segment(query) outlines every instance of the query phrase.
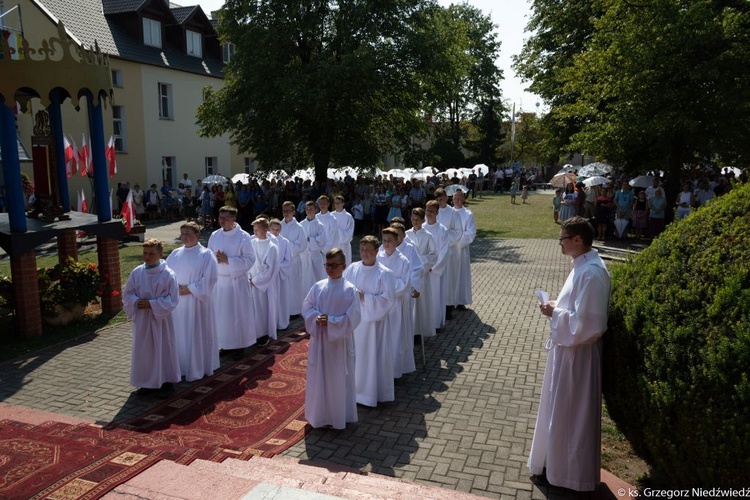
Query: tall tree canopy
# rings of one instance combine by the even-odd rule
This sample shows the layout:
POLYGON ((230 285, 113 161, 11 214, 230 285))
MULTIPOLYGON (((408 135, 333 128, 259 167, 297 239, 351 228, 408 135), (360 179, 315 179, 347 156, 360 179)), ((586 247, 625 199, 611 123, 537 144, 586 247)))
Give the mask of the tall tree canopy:
POLYGON ((433 0, 400 0, 389 2, 350 0, 227 0, 219 16, 219 31, 223 40, 236 44, 236 55, 226 68, 225 87, 210 93, 198 112, 198 121, 203 135, 215 135, 230 131, 232 140, 242 151, 254 151, 262 169, 297 169, 314 165, 317 178, 324 178, 328 166, 372 167, 386 152, 400 154, 407 162, 416 163, 422 158, 420 137, 426 137, 430 123, 424 116, 442 118, 445 110, 458 147, 460 121, 481 104, 496 110, 500 97, 499 84, 502 74, 495 64, 500 47, 488 16, 465 4, 441 9, 433 0))
POLYGON ((572 0, 568 2, 536 0, 530 28, 539 30, 528 41, 516 65, 525 77, 533 80, 531 88, 542 95, 551 105, 552 122, 557 131, 567 131, 568 147, 602 156, 633 171, 656 167, 678 174, 684 163, 720 157, 725 161, 748 163, 748 142, 744 139, 750 120, 750 4, 741 0, 652 0, 637 2, 625 0, 572 0))
POLYGON ((325 178, 326 169, 332 165, 373 166, 385 151, 398 151, 399 146, 408 147, 410 137, 425 125, 420 113, 420 81, 418 74, 422 61, 415 38, 424 22, 425 0, 401 0, 390 2, 364 2, 356 0, 227 0, 219 16, 219 31, 223 40, 236 44, 236 56, 227 67, 224 87, 210 95, 197 112, 202 134, 214 135, 229 131, 233 142, 243 151, 254 151, 263 169, 277 168, 294 169, 315 165, 316 178, 325 178))

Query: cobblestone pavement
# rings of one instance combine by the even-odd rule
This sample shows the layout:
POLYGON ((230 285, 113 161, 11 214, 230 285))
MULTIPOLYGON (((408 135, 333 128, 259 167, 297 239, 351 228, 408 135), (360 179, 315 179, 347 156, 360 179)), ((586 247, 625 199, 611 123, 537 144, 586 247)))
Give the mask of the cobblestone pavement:
MULTIPOLYGON (((396 385, 396 401, 373 409, 359 406, 359 422, 342 431, 315 430, 284 454, 299 459, 322 460, 387 475, 496 498, 545 498, 544 493, 531 483, 525 464, 530 449, 546 355, 542 345, 547 336, 547 323, 537 310, 534 289, 544 288, 554 297, 569 271, 569 259, 561 254, 556 240, 513 240, 481 239, 472 244, 473 305, 466 311, 459 311, 438 336, 426 341, 426 367, 422 368, 420 347, 414 350, 419 370, 402 378, 396 385)), ((103 424, 136 416, 153 404, 135 397, 129 382, 132 324, 126 323, 0 365, 0 402, 78 417, 103 424)))

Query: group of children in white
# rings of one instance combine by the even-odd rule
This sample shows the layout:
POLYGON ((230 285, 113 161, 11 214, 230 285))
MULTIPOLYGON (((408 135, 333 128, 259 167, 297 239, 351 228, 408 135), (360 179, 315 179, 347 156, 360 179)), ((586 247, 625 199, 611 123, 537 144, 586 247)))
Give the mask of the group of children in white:
POLYGON ((236 224, 237 209, 222 206, 219 217, 220 228, 211 234, 207 248, 199 244, 200 228, 194 221, 183 224, 180 230, 183 245, 163 260, 162 242, 150 238, 143 245, 144 263, 133 270, 123 292, 124 309, 133 322, 132 382, 140 394, 156 393, 165 398, 174 392, 173 382, 198 380, 218 370, 220 350, 228 351, 241 360, 247 347, 277 338, 277 330, 288 329, 290 317, 302 314, 310 338, 304 415, 312 426, 343 429, 348 422, 357 422, 357 404, 372 406, 394 400, 394 380, 415 370, 414 336, 432 337, 444 326, 454 306, 461 309, 472 302, 469 246, 477 233, 473 214, 464 206, 465 194, 459 190, 454 195, 452 208, 444 191, 438 188, 435 200, 411 211, 411 230, 395 219, 382 233, 382 246, 375 236, 363 236, 360 241, 360 261, 352 264, 351 243, 355 226, 351 215, 344 210, 344 198, 334 197, 335 211, 329 211, 329 199, 325 195, 306 204, 306 218, 298 223, 292 202, 282 204, 283 220, 258 218, 253 223, 253 237, 236 224))

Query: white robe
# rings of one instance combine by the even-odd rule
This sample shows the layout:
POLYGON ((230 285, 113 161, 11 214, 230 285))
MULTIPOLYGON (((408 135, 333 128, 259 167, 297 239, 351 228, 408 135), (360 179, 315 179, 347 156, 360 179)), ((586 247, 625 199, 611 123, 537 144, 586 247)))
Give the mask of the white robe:
POLYGON ((128 318, 133 321, 133 334, 130 381, 133 386, 142 388, 159 389, 165 383, 177 383, 181 381, 175 331, 171 312, 177 307, 179 294, 178 283, 172 270, 162 260, 159 265, 147 270, 144 263, 131 271, 123 293, 123 307, 128 318), (137 309, 137 302, 141 299, 148 299, 152 309, 137 309))
POLYGON ((329 425, 336 429, 344 429, 347 422, 357 422, 355 379, 355 354, 354 331, 360 322, 360 300, 356 288, 343 278, 318 281, 311 289, 305 299, 302 307, 306 330, 310 335, 307 369, 305 400, 305 417, 314 428, 329 425), (328 314, 328 326, 317 326, 316 321, 317 315, 328 314))
POLYGON ((180 371, 187 381, 195 381, 212 374, 220 365, 218 341, 216 334, 216 324, 211 296, 217 280, 217 263, 213 253, 199 243, 189 248, 183 246, 171 252, 166 261, 168 266, 174 271, 178 284, 187 286, 191 293, 186 295, 179 295, 179 302, 172 315, 176 332, 180 371))
POLYGON ((395 397, 394 390, 394 383, 389 333, 388 312, 395 304, 395 286, 392 274, 387 268, 377 262, 371 266, 365 266, 359 261, 346 268, 344 272, 344 278, 354 285, 356 289, 364 293, 364 301, 360 301, 361 315, 361 322, 355 329, 355 382, 357 403, 374 408, 380 402, 393 401, 395 397))
POLYGON ((338 234, 339 240, 336 246, 340 248, 344 251, 346 259, 346 265, 352 264, 352 250, 351 243, 353 238, 355 225, 354 220, 351 214, 345 210, 340 211, 334 211, 333 214, 336 220, 338 227, 338 234))
POLYGON ((295 218, 288 222, 281 220, 281 235, 285 237, 290 243, 293 281, 289 298, 289 311, 291 315, 297 315, 301 313, 301 306, 307 292, 314 282, 309 255, 307 252, 307 234, 302 226, 295 218))
POLYGON ((220 349, 241 349, 255 344, 256 335, 251 304, 251 289, 246 274, 256 260, 251 242, 251 236, 237 225, 231 231, 225 231, 221 228, 213 232, 208 241, 208 247, 213 253, 221 249, 228 257, 228 264, 218 263, 218 278, 212 297, 217 327, 217 336, 220 349))
POLYGON ((388 314, 390 342, 392 357, 393 378, 400 378, 403 374, 412 372, 416 369, 414 357, 414 343, 411 312, 411 292, 412 288, 410 283, 411 269, 409 260, 397 249, 389 256, 382 248, 377 255, 377 261, 383 265, 391 271, 394 279, 396 304, 390 310, 388 314))
POLYGON ((312 286, 316 282, 327 277, 325 272, 323 255, 321 252, 326 243, 325 238, 325 228, 318 218, 309 219, 305 218, 301 223, 305 231, 307 239, 307 258, 310 263, 310 270, 311 274, 308 276, 303 276, 303 286, 305 295, 312 286))
POLYGON ((416 232, 413 228, 406 231, 406 237, 416 248, 423 263, 421 275, 421 284, 420 297, 412 300, 413 331, 415 335, 421 335, 427 337, 432 337, 436 335, 436 329, 440 326, 436 324, 433 309, 433 289, 431 281, 432 275, 430 271, 437 260, 438 250, 435 240, 429 232, 423 228, 416 232))
POLYGON ((548 481, 554 485, 580 491, 593 490, 600 481, 601 399, 601 372, 602 336, 607 328, 610 278, 605 266, 595 249, 573 259, 573 269, 560 292, 550 320, 551 335, 539 409, 528 466, 532 474, 541 474, 544 467, 548 481))
POLYGON ((248 277, 251 281, 252 308, 255 325, 255 333, 257 338, 268 336, 273 339, 277 339, 277 304, 279 299, 278 290, 276 286, 279 269, 279 259, 278 246, 268 237, 264 239, 252 238, 252 245, 256 257, 255 262, 248 273, 248 277))
POLYGON ((448 234, 449 246, 448 260, 446 268, 443 273, 441 284, 444 290, 447 305, 456 305, 456 287, 458 279, 459 267, 459 255, 460 251, 458 245, 462 236, 462 228, 459 214, 451 205, 444 208, 440 208, 436 220, 446 228, 448 234))
POLYGON ((436 328, 440 328, 445 325, 446 317, 447 294, 443 285, 443 281, 442 277, 448 264, 448 258, 450 250, 450 242, 447 229, 441 223, 437 222, 432 225, 425 223, 423 226, 434 238, 438 251, 436 262, 434 263, 430 272, 431 276, 430 282, 432 290, 433 312, 436 328))
POLYGON ((470 263, 470 246, 473 242, 476 236, 476 223, 473 213, 465 207, 456 210, 460 218, 462 229, 462 236, 457 245, 458 253, 458 268, 457 281, 455 287, 455 305, 467 305, 472 303, 472 283, 470 263))
POLYGON ((277 274, 277 281, 276 285, 279 298, 277 302, 277 330, 286 330, 289 326, 291 313, 290 312, 291 303, 290 299, 293 293, 293 289, 297 284, 292 271, 291 243, 282 235, 273 238, 279 249, 279 271, 277 274))
POLYGON ((325 241, 321 248, 321 251, 324 262, 326 252, 337 246, 340 240, 339 233, 339 226, 333 213, 329 211, 325 213, 320 212, 316 214, 316 218, 321 222, 324 228, 324 237, 325 241))

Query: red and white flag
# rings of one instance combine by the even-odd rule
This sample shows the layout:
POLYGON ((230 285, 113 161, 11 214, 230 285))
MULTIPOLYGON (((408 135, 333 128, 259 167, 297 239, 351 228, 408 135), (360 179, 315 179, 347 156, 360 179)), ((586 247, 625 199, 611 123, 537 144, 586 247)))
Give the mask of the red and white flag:
POLYGON ((78 204, 77 208, 79 212, 83 213, 87 213, 88 211, 88 206, 86 201, 85 194, 83 189, 81 189, 78 194, 78 204))
POLYGON ((67 136, 64 135, 64 153, 66 172, 67 178, 71 178, 76 171, 77 161, 77 154, 75 144, 72 139, 69 141, 67 136))
POLYGON ((132 190, 130 190, 125 201, 122 206, 121 215, 125 221, 125 225, 126 233, 129 233, 135 222, 135 213, 132 194, 132 190))
POLYGON ((110 136, 109 142, 107 147, 105 151, 105 155, 107 159, 109 168, 109 175, 111 179, 117 172, 117 167, 115 153, 115 143, 114 136, 110 136))
POLYGON ((78 153, 79 162, 80 166, 80 170, 81 176, 86 176, 91 170, 92 161, 90 145, 87 143, 85 134, 82 134, 82 144, 81 148, 78 153))

